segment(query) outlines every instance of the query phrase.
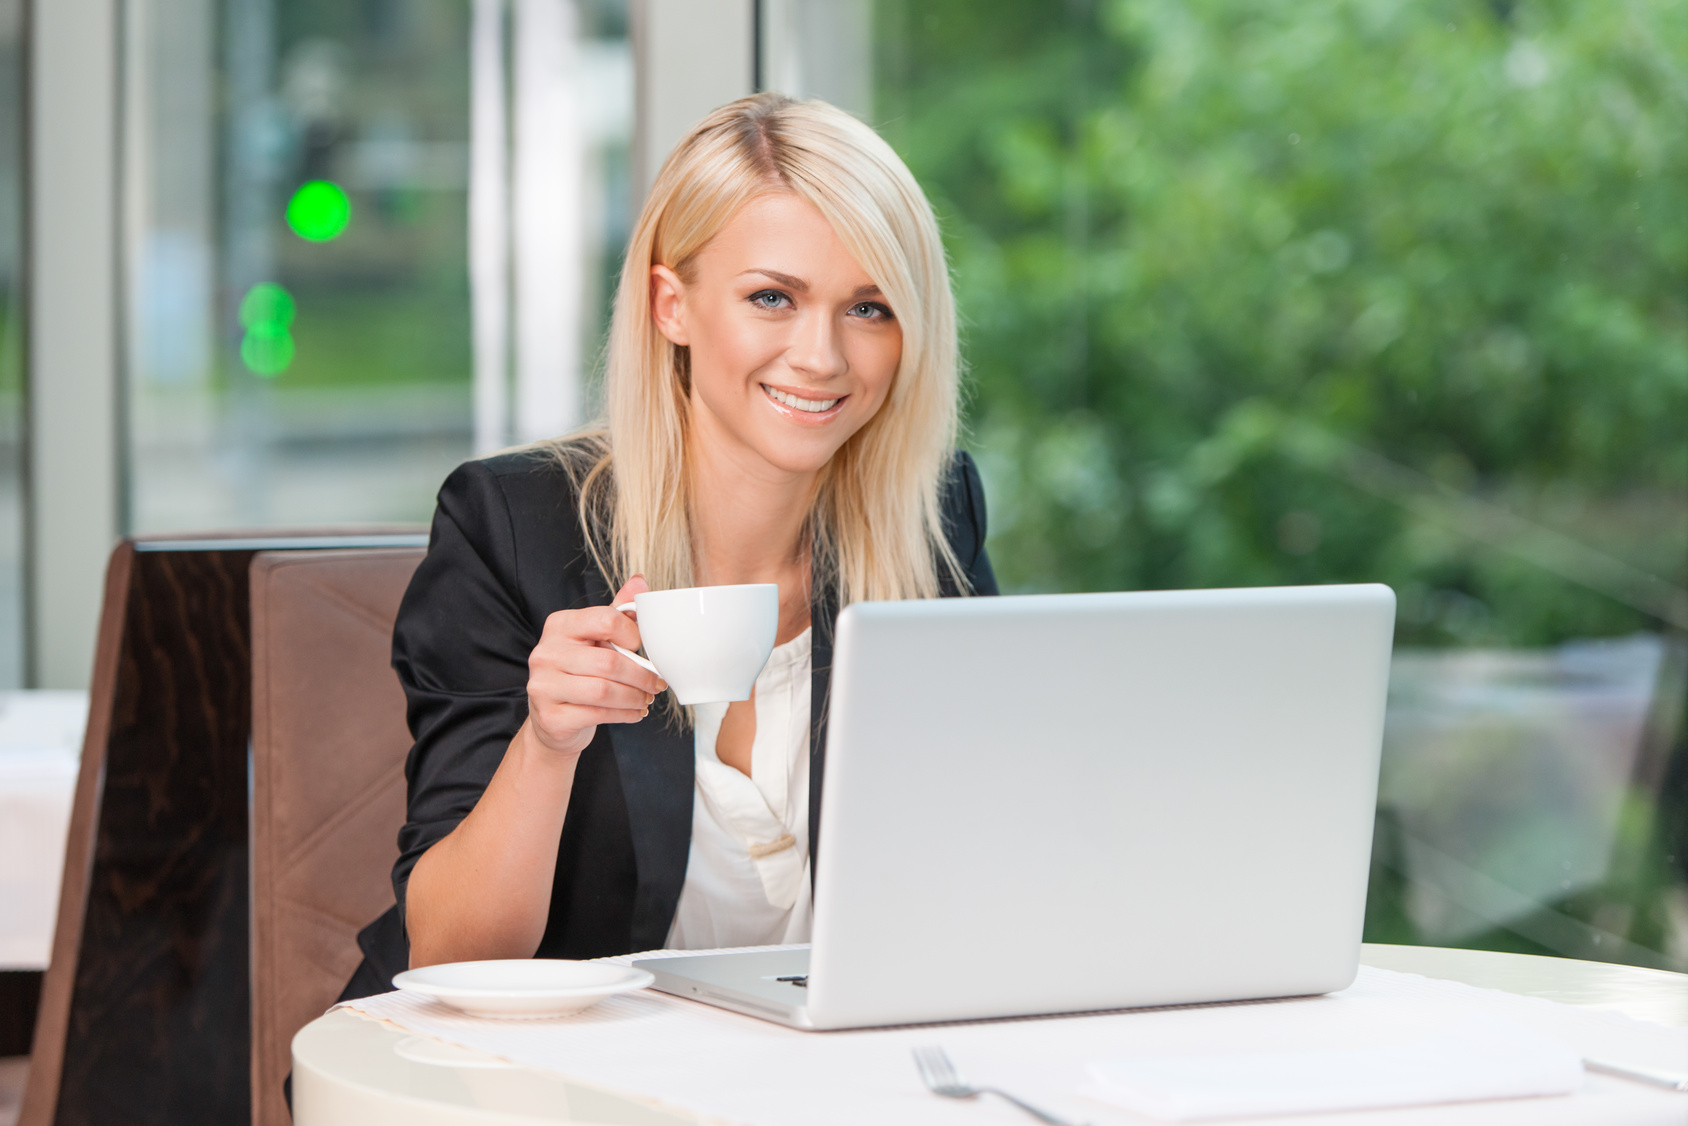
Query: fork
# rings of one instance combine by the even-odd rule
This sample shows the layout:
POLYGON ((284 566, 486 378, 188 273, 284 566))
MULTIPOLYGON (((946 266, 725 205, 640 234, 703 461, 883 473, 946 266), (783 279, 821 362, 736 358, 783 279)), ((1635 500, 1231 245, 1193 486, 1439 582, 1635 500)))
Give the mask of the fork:
POLYGON ((1074 1126, 1074 1124, 1043 1111, 1000 1089, 970 1085, 961 1078, 947 1054, 941 1047, 932 1046, 913 1049, 914 1060, 926 1087, 935 1094, 947 1098, 970 1099, 982 1094, 994 1094, 1010 1103, 1049 1126, 1074 1126))

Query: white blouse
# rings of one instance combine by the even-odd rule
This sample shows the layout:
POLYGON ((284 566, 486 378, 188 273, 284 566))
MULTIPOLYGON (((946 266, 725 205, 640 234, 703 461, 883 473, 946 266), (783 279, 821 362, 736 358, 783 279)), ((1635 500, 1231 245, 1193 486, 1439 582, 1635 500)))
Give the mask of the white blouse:
POLYGON ((809 942, 812 920, 808 825, 811 670, 811 633, 808 629, 773 651, 756 681, 753 695, 756 724, 749 776, 719 760, 715 747, 727 703, 695 706, 695 782, 692 836, 685 879, 666 948, 695 949, 809 942))

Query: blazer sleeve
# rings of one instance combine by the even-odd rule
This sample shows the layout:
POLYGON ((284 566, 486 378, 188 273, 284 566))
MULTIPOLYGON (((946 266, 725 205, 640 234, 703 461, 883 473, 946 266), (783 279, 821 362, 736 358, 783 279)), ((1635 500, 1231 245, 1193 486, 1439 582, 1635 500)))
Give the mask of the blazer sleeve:
MULTIPOLYGON (((956 451, 947 480, 943 500, 945 526, 951 547, 962 567, 973 595, 995 595, 1000 592, 985 546, 987 532, 986 509, 983 485, 975 462, 966 451, 956 451)), ((946 576, 941 584, 946 597, 959 593, 946 576)))
POLYGON ((402 920, 409 876, 421 854, 454 829, 477 803, 527 715, 528 656, 539 639, 516 582, 517 546, 508 503, 498 476, 483 463, 469 462, 455 470, 440 489, 427 552, 405 593, 394 627, 393 665, 408 699, 408 719, 414 742, 407 760, 408 814, 399 838, 400 855, 393 871, 393 884, 402 920))

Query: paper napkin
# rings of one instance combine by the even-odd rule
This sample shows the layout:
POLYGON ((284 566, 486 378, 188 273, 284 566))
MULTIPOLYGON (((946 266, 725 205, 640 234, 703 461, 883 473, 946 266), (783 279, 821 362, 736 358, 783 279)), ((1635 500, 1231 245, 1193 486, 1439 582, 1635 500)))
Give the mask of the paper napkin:
POLYGON ((1501 1018, 1473 1017, 1445 1030, 1391 1044, 1285 1052, 1243 1052, 1141 1056, 1092 1063, 1084 1094, 1099 1101, 1163 1121, 1180 1122, 1571 1094, 1582 1084, 1581 1058, 1565 1045, 1501 1018))

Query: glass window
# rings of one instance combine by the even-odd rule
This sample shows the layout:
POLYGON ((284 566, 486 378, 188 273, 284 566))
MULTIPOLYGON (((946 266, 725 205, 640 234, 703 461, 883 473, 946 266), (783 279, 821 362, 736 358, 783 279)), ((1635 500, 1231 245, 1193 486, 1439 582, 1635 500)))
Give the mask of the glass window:
POLYGON ((990 491, 993 559, 1006 588, 1026 592, 1382 580, 1398 590, 1400 609, 1367 931, 1368 940, 1485 947, 1688 968, 1682 701, 1688 669, 1688 213, 1680 205, 1688 158, 1679 80, 1687 27, 1667 0, 1585 5, 1457 0, 1410 5, 1371 2, 876 0, 870 118, 907 160, 938 208, 952 254, 971 376, 970 435, 990 491))
POLYGON ((632 91, 623 2, 552 0, 127 0, 124 207, 126 268, 127 524, 132 531, 427 521, 438 484, 456 463, 537 429, 554 433, 577 418, 605 307, 600 278, 613 267, 626 224, 626 155, 632 91), (536 359, 521 328, 548 319, 576 327, 536 359), (476 186, 494 221, 471 227, 472 151, 491 177, 476 186), (472 300, 471 259, 490 265, 490 304, 472 300), (527 241, 552 253, 548 273, 513 253, 527 241), (534 160, 560 136, 572 141, 565 160, 534 160), (550 214, 528 204, 537 192, 561 193, 550 214))
POLYGON ((24 77, 21 29, 23 0, 0 0, 0 690, 22 688, 25 679, 24 628, 25 472, 23 362, 24 301, 22 201, 23 193, 24 77))

